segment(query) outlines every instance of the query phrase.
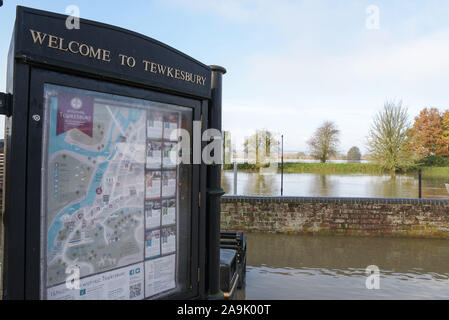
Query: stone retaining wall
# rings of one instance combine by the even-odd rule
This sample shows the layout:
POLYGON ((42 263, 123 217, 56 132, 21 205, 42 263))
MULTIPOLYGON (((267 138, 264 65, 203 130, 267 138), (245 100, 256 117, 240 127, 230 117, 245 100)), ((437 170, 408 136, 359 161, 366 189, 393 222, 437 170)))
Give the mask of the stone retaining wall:
POLYGON ((239 230, 251 232, 267 232, 272 233, 340 235, 379 236, 394 236, 432 238, 449 238, 449 200, 388 199, 342 198, 314 198, 223 196, 221 207, 221 224, 222 230, 239 230))

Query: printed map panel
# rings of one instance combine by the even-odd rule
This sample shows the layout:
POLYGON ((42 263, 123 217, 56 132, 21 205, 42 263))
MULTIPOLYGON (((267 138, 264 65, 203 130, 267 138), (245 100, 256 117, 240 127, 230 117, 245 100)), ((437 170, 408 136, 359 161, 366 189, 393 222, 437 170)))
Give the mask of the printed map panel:
POLYGON ((47 286, 53 286, 65 282, 67 266, 76 265, 80 267, 81 278, 143 261, 144 253, 144 231, 145 227, 144 208, 145 185, 146 131, 147 112, 144 103, 139 100, 47 85, 46 90, 46 104, 49 120, 48 142, 46 216, 47 232, 47 286))

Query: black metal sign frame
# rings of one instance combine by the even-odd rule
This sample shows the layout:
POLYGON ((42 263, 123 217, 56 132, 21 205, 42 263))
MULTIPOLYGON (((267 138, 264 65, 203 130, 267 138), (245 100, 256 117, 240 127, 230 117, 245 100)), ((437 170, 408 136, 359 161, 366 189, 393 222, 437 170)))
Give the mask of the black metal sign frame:
MULTIPOLYGON (((4 299, 39 299, 40 259, 40 209, 42 162, 42 123, 32 116, 43 117, 43 87, 45 83, 62 85, 178 105, 192 108, 194 120, 202 121, 202 134, 214 120, 209 118, 214 115, 214 104, 219 105, 219 120, 221 124, 221 80, 218 88, 212 89, 213 73, 221 79, 222 69, 214 70, 176 50, 150 38, 120 28, 81 19, 81 30, 64 30, 66 16, 22 7, 18 7, 16 24, 8 59, 7 92, 13 95, 12 114, 6 119, 7 127, 5 135, 6 144, 5 205, 4 213, 5 239, 3 277, 4 299), (129 61, 122 56, 131 57, 137 62, 129 61), (219 95, 212 93, 219 89, 219 95)), ((219 211, 206 215, 207 198, 213 187, 220 183, 209 177, 206 164, 192 164, 192 200, 190 259, 189 290, 176 295, 163 297, 176 299, 205 298, 209 295, 217 296, 218 268, 212 268, 216 254, 211 258, 210 252, 219 251, 218 245, 210 238, 219 237, 219 211)), ((219 166, 214 166, 215 171, 219 170, 219 166)), ((201 142, 203 148, 207 142, 201 142)))

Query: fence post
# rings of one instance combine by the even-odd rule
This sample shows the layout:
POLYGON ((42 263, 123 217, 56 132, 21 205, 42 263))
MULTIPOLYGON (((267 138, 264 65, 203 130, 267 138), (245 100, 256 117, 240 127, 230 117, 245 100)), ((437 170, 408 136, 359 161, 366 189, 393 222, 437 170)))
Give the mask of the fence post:
POLYGON ((282 134, 281 138, 282 142, 282 146, 281 153, 282 151, 281 158, 281 196, 283 196, 284 186, 284 137, 282 134))
POLYGON ((423 170, 419 169, 419 199, 423 198, 422 197, 422 171, 423 170))
POLYGON ((236 161, 234 161, 234 195, 237 195, 237 184, 238 180, 237 182, 238 172, 238 165, 236 161))

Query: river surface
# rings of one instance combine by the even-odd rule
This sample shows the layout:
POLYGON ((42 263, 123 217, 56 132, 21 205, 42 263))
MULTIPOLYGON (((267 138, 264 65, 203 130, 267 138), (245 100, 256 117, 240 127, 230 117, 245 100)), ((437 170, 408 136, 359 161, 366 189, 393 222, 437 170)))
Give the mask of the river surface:
POLYGON ((238 291, 236 296, 240 299, 273 299, 277 300, 290 299, 449 299, 449 240, 413 239, 381 238, 305 236, 262 234, 247 234, 247 265, 246 288, 238 291), (366 288, 366 267, 376 265, 380 269, 379 290, 370 290, 366 288))
MULTIPOLYGON (((417 176, 407 175, 398 175, 393 178, 388 175, 380 175, 376 176, 359 174, 349 174, 345 175, 339 174, 332 175, 326 174, 326 175, 307 173, 296 174, 288 173, 284 175, 284 196, 322 197, 346 197, 391 198, 418 198, 419 192, 419 184, 417 176)), ((238 172, 237 181, 237 194, 244 195, 279 196, 281 191, 281 174, 263 175, 258 173, 238 172)), ((423 177, 422 184, 422 194, 423 198, 434 198, 438 199, 449 198, 449 194, 445 187, 445 183, 449 183, 449 176, 440 178, 429 178, 423 177)), ((233 171, 225 171, 222 175, 222 186, 227 194, 234 194, 234 175, 233 171)))

